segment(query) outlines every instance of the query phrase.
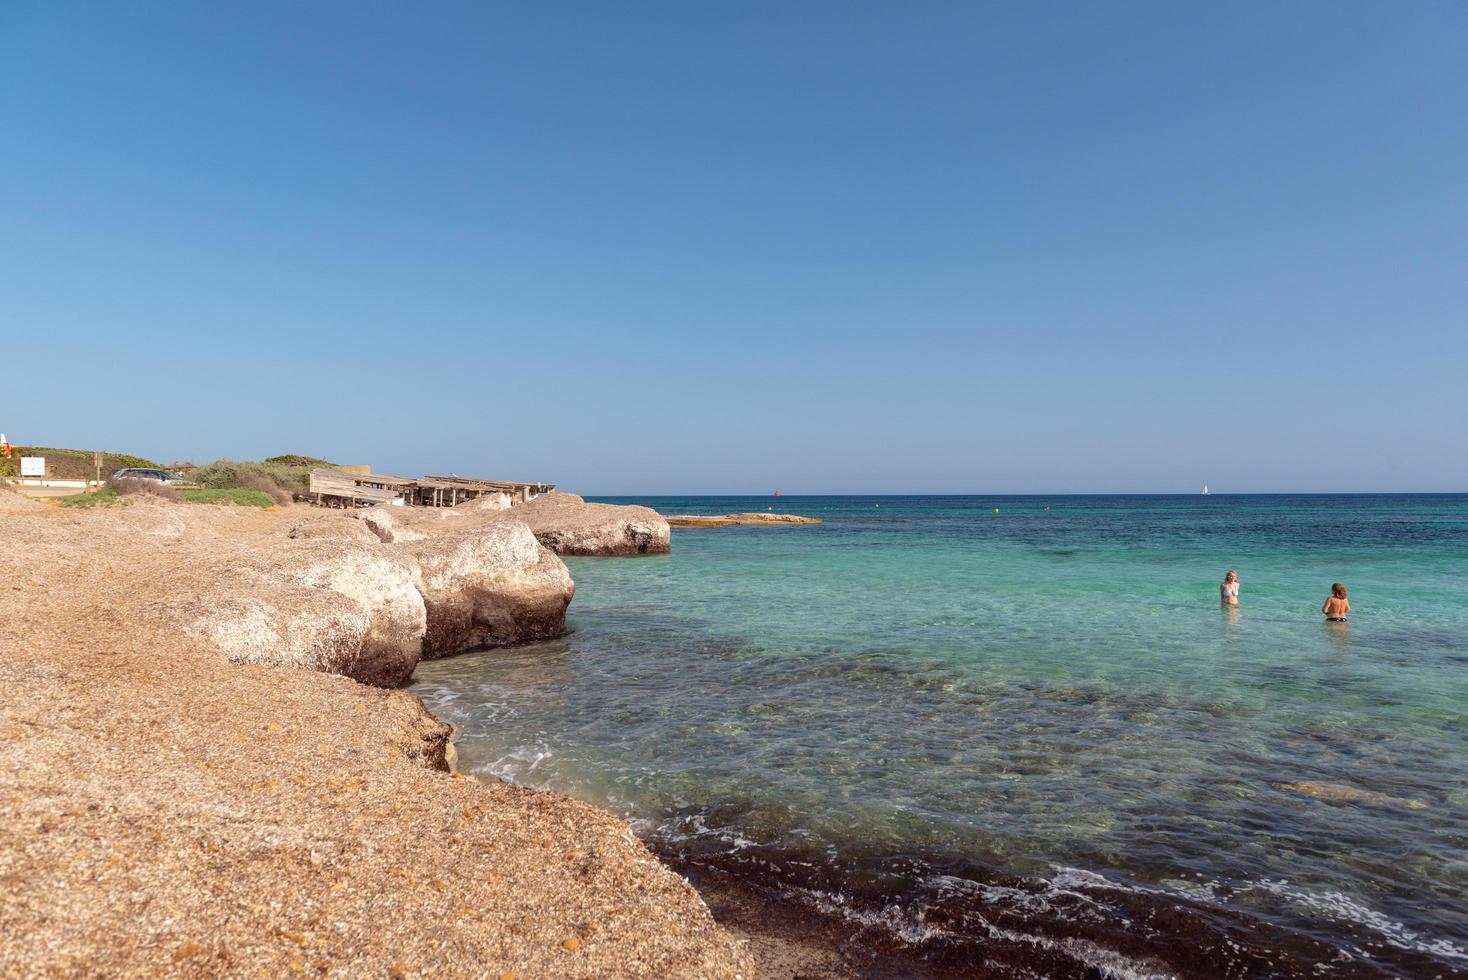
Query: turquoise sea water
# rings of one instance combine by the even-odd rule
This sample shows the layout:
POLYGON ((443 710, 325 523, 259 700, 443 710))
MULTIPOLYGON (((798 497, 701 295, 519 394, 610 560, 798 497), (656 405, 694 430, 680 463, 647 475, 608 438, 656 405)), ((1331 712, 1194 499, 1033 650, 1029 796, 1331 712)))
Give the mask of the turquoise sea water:
POLYGON ((640 499, 666 513, 717 513, 770 508, 824 518, 824 526, 674 530, 672 556, 567 560, 578 585, 565 640, 420 665, 411 689, 458 728, 464 768, 569 793, 625 815, 658 851, 703 874, 737 876, 897 938, 931 960, 1016 976, 1468 976, 1468 496, 1217 496, 1205 497, 829 497, 640 499), (1318 610, 1334 580, 1350 587, 1351 622, 1327 625, 1318 610), (1216 588, 1227 568, 1240 572, 1241 606, 1221 609, 1216 588))

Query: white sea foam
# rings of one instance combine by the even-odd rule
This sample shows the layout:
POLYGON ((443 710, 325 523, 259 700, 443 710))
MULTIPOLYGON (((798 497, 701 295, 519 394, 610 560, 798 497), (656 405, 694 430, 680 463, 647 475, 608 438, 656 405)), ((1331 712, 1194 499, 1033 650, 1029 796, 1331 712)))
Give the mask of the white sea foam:
POLYGON ((530 780, 540 766, 552 757, 552 752, 548 745, 541 743, 535 745, 519 746, 481 768, 483 770, 509 783, 528 785, 530 780))
POLYGON ((1177 980, 1177 975, 1169 972, 1160 966, 1132 959, 1088 941, 1075 938, 1054 939, 1047 937, 1017 932, 985 923, 986 931, 991 937, 1029 945, 1065 955, 1098 972, 1101 976, 1118 980, 1177 980))
POLYGON ((850 922, 867 927, 879 928, 912 945, 917 945, 930 940, 954 935, 948 930, 927 922, 922 910, 910 911, 892 903, 875 912, 853 907, 847 895, 797 887, 790 889, 791 893, 803 898, 820 911, 838 916, 850 922))
POLYGON ((676 829, 671 827, 663 828, 661 835, 670 840, 695 839, 711 837, 725 843, 737 852, 748 848, 758 846, 757 842, 729 828, 710 828, 703 813, 694 813, 679 821, 676 829))
MULTIPOLYGON (((1062 955, 1113 980, 1177 980, 1176 975, 1157 965, 1133 959, 1089 941, 1076 938, 1055 938, 1019 932, 992 924, 981 916, 974 916, 979 927, 992 938, 1026 945, 1062 955)), ((927 921, 922 910, 908 910, 896 905, 888 905, 876 911, 853 908, 844 894, 834 894, 807 889, 792 889, 819 910, 862 926, 880 928, 913 945, 955 935, 952 931, 927 921)), ((974 886, 979 884, 965 879, 946 879, 974 886)), ((1019 891, 1015 889, 1001 889, 1006 893, 1019 891)))
MULTIPOLYGON (((1265 878, 1241 886, 1238 891, 1257 890, 1281 897, 1297 910, 1321 917, 1362 927, 1378 935, 1386 944, 1396 948, 1451 960, 1468 961, 1468 950, 1447 939, 1428 937, 1338 891, 1313 891, 1292 885, 1286 880, 1265 878)), ((1369 953, 1363 951, 1362 956, 1369 957, 1369 953)))
MULTIPOLYGON (((1394 948, 1452 960, 1468 961, 1468 950, 1447 939, 1428 937, 1339 891, 1313 891, 1290 884, 1287 880, 1265 878, 1229 886, 1215 879, 1199 882, 1195 888, 1184 889, 1161 886, 1156 887, 1116 882, 1090 871, 1053 864, 1056 873, 1053 882, 1056 886, 1082 887, 1143 894, 1180 896, 1200 900, 1209 900, 1221 905, 1229 904, 1215 893, 1225 887, 1232 894, 1255 890, 1281 897, 1298 912, 1349 924, 1369 930, 1394 948)), ((1364 959, 1372 959, 1370 951, 1357 948, 1354 953, 1364 959)))
POLYGON ((1061 897, 1071 898, 1086 906, 1093 906, 1097 904, 1091 897, 1074 889, 1075 882, 1066 875, 1059 874, 1050 879, 1034 879, 1033 887, 1023 888, 987 883, 949 875, 935 875, 928 881, 942 891, 968 895, 987 905, 1003 905, 1032 913, 1050 911, 1054 899, 1061 897))

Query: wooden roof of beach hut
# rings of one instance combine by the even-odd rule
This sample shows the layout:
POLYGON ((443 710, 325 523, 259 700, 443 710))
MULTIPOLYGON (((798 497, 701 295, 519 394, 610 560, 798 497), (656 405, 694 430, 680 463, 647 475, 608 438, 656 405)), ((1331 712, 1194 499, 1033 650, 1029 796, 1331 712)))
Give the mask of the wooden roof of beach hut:
POLYGON ((418 483, 413 479, 383 474, 368 473, 359 475, 353 475, 353 478, 363 485, 372 485, 388 487, 407 487, 418 483))
POLYGON ((397 499, 400 495, 397 489, 362 485, 363 476, 344 473, 338 470, 325 468, 316 468, 311 471, 309 481, 309 491, 320 496, 339 498, 356 501, 385 502, 397 499))
POLYGON ((482 492, 514 492, 524 489, 534 493, 553 492, 555 485, 551 484, 514 481, 486 480, 451 476, 426 476, 420 479, 419 484, 426 487, 455 488, 467 489, 482 492))
POLYGON ((417 494, 423 502, 438 505, 451 505, 488 494, 505 494, 512 498, 528 499, 532 495, 548 492, 554 489, 554 485, 511 481, 486 480, 460 477, 455 475, 424 476, 417 483, 417 494))

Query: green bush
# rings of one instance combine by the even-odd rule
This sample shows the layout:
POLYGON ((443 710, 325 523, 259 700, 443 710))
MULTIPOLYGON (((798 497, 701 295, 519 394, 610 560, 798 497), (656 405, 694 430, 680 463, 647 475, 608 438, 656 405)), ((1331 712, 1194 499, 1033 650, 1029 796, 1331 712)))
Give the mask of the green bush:
POLYGON ((259 481, 267 480, 283 490, 292 493, 306 493, 309 486, 309 476, 312 469, 328 464, 317 461, 307 464, 288 464, 269 461, 253 461, 219 460, 200 467, 189 474, 191 481, 209 489, 226 489, 244 487, 259 487, 259 481))
POLYGON ((268 494, 253 488, 235 487, 222 489, 181 489, 177 491, 179 498, 188 502, 210 504, 234 504, 242 506, 270 507, 275 503, 268 494))
POLYGON ((333 468, 335 464, 319 458, 296 454, 284 454, 266 458, 263 462, 267 463, 292 467, 300 467, 315 468, 320 467, 333 468))
POLYGON ((130 502, 120 498, 118 492, 110 486, 103 486, 92 492, 85 492, 53 498, 61 507, 82 508, 88 508, 100 506, 112 506, 116 504, 126 504, 130 502))
POLYGON ((108 477, 106 487, 122 497, 141 494, 153 496, 174 501, 179 499, 176 489, 172 485, 155 480, 132 477, 117 479, 108 477))

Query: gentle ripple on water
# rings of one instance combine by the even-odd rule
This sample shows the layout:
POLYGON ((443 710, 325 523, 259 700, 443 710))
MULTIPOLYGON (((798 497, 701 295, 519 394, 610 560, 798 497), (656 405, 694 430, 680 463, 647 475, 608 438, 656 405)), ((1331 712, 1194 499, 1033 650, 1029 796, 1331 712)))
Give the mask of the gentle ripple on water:
MULTIPOLYGON (((1464 657, 1467 647, 1468 498, 1214 498, 1204 501, 1122 498, 1011 499, 785 498, 782 507, 827 518, 822 527, 677 531, 671 558, 570 562, 579 587, 569 637, 551 644, 474 654, 421 666, 412 689, 460 729, 460 756, 467 768, 575 795, 625 814, 654 847, 685 868, 759 879, 824 910, 903 938, 936 962, 1011 964, 1015 975, 1468 975, 1468 792, 1464 657), (1357 611, 1345 631, 1319 623, 1318 604, 1332 577, 1348 577, 1357 611), (1219 610, 1212 590, 1227 566, 1239 567, 1245 586, 1240 610, 1219 610), (1369 789, 1370 800, 1325 800, 1291 789, 1305 783, 1369 789)), ((753 500, 657 502, 664 511, 754 510, 753 500)))

